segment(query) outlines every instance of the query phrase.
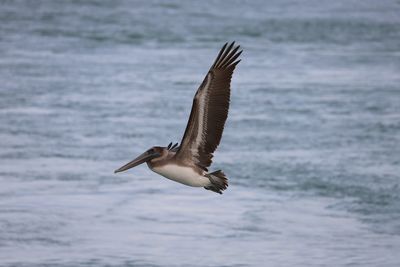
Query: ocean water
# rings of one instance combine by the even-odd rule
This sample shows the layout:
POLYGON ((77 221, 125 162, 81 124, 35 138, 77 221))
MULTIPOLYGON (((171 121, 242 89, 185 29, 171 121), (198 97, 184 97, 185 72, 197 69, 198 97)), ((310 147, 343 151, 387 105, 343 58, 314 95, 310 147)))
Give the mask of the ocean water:
POLYGON ((400 266, 400 15, 400 1, 297 1, 70 1, 0 1, 0 266, 297 266, 400 266), (115 176, 112 171, 152 146, 180 142, 189 115, 193 96, 221 46, 232 39, 243 47, 242 61, 233 76, 231 109, 221 144, 216 153, 211 170, 223 169, 229 177, 230 185, 222 196, 203 189, 186 187, 157 175, 143 166, 115 176))

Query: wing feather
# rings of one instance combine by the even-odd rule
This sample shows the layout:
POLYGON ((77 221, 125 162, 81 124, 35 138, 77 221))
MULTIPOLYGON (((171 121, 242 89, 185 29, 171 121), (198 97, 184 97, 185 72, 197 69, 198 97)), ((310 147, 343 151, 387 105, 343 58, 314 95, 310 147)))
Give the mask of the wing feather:
POLYGON ((230 84, 233 71, 240 60, 237 59, 243 51, 239 51, 240 45, 234 48, 234 41, 228 46, 227 42, 221 49, 217 57, 196 93, 193 102, 192 108, 187 126, 179 148, 176 154, 177 159, 185 162, 194 164, 205 170, 212 162, 213 153, 219 145, 222 135, 228 114, 230 99, 230 84))

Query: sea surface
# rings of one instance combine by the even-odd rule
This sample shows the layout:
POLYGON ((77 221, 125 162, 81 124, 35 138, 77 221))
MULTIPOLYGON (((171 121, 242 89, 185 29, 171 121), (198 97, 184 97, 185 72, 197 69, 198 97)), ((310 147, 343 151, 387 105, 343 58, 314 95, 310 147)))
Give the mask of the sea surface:
POLYGON ((289 266, 400 266, 400 0, 280 1, 4 1, 0 1, 0 267, 196 266, 200 267, 289 266), (150 147, 180 141, 189 115, 194 94, 222 45, 234 40, 243 47, 242 61, 233 75, 231 107, 222 142, 215 155, 211 170, 222 169, 229 177, 230 185, 223 195, 175 183, 152 172, 144 165, 117 175, 113 171, 150 147))

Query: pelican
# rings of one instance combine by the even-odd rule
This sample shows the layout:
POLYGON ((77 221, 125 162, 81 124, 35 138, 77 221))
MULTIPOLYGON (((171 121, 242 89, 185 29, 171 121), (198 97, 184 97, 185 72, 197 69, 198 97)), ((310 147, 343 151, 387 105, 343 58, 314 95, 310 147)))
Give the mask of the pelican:
POLYGON ((228 114, 230 99, 230 82, 235 68, 240 61, 239 57, 243 50, 239 51, 240 46, 236 46, 234 41, 228 47, 228 42, 223 46, 196 93, 194 98, 190 115, 187 126, 182 139, 180 145, 170 143, 167 147, 157 146, 152 147, 136 158, 115 171, 115 173, 122 172, 146 162, 149 168, 156 173, 161 175, 169 179, 188 186, 197 187, 203 187, 208 190, 221 194, 228 186, 228 180, 223 171, 219 170, 212 172, 208 172, 208 168, 212 162, 213 154, 220 142, 228 114))

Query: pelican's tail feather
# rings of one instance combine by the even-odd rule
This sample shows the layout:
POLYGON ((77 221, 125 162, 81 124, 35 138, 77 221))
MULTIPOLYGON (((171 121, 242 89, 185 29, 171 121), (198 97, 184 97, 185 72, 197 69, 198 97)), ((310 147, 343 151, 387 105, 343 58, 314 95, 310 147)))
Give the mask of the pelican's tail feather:
POLYGON ((222 190, 223 192, 228 186, 228 180, 224 173, 220 170, 204 175, 207 177, 208 177, 211 183, 211 185, 203 188, 213 191, 217 193, 222 194, 222 190))

